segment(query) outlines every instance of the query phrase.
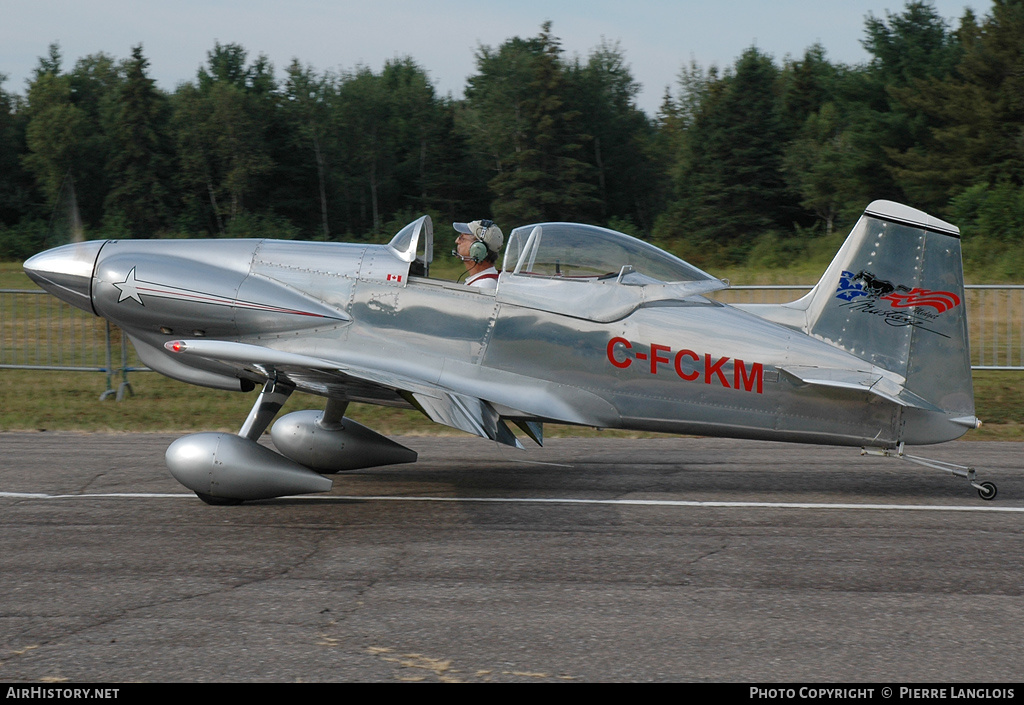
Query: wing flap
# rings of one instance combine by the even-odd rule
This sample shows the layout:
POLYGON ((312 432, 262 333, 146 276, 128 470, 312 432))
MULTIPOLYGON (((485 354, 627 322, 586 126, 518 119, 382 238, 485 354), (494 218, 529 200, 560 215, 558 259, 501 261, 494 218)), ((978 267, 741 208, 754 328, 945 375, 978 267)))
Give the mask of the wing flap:
POLYGON ((415 392, 407 392, 404 396, 425 415, 433 421, 511 446, 522 449, 522 445, 491 405, 481 399, 452 392, 437 390, 433 393, 415 392))

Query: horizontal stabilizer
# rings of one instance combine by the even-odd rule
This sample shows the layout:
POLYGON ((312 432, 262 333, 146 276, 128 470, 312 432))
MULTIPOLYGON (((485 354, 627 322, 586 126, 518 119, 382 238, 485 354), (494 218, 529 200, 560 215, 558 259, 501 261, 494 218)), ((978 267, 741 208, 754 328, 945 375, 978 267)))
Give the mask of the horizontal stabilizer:
POLYGON ((908 390, 901 384, 880 370, 869 371, 805 366, 786 366, 778 369, 805 384, 868 392, 904 407, 909 407, 942 412, 940 408, 908 390))

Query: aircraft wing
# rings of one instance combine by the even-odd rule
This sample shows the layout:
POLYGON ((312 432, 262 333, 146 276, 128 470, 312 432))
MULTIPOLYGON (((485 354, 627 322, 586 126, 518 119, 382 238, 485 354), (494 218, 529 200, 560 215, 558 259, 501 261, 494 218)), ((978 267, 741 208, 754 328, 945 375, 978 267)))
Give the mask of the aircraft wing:
MULTIPOLYGON (((239 369, 250 369, 270 378, 278 373, 289 379, 329 391, 342 388, 351 393, 347 397, 373 402, 401 399, 435 422, 518 448, 524 448, 492 404, 480 398, 467 395, 428 382, 392 372, 345 364, 330 360, 243 343, 211 340, 179 340, 166 343, 164 347, 170 352, 228 364, 239 369)), ((524 429, 540 445, 539 425, 530 423, 524 429)))

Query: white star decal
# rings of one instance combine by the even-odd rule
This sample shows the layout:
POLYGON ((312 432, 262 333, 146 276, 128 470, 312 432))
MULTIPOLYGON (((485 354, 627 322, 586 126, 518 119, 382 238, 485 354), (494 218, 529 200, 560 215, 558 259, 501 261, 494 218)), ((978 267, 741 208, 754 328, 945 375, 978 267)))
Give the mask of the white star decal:
POLYGON ((127 276, 125 281, 120 283, 114 283, 114 286, 118 288, 120 292, 118 303, 126 299, 133 299, 141 305, 144 305, 137 288, 135 274, 135 268, 133 267, 127 276))

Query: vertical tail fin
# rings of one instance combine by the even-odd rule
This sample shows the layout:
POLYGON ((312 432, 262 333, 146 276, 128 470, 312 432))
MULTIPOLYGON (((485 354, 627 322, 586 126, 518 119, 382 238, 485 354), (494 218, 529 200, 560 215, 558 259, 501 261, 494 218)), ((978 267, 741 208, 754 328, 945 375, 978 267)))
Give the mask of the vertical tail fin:
POLYGON ((766 317, 799 329, 903 378, 902 386, 908 393, 904 419, 908 443, 924 443, 950 439, 976 425, 965 305, 959 229, 911 207, 887 201, 875 201, 868 207, 814 289, 799 300, 765 313, 766 317))

